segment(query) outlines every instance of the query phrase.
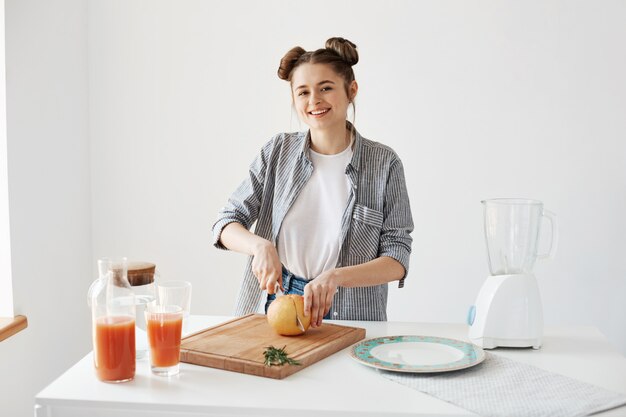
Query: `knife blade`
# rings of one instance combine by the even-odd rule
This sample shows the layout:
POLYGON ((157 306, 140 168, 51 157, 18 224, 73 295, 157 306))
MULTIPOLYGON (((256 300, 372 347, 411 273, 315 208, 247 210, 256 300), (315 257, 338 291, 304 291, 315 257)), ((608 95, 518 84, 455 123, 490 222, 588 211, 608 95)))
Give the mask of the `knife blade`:
POLYGON ((296 319, 298 327, 303 333, 306 331, 298 315, 296 313, 296 319))

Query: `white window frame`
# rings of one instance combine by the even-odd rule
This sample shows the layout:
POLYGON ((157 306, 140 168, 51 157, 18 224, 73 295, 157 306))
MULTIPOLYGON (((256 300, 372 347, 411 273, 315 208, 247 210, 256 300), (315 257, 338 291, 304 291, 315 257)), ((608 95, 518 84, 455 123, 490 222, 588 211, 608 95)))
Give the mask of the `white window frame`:
POLYGON ((8 317, 12 318, 14 314, 10 238, 9 201, 8 178, 8 158, 6 108, 6 82, 5 59, 5 4, 4 0, 0 0, 0 317, 8 317))

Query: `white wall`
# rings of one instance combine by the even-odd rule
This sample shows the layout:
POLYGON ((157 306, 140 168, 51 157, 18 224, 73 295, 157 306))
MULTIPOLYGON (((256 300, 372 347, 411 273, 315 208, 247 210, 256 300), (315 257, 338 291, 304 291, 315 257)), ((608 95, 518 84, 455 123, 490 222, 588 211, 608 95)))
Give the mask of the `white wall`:
POLYGON ((32 396, 90 349, 89 314, 84 301, 96 257, 120 254, 156 262, 165 278, 186 278, 194 283, 193 313, 230 314, 244 265, 243 256, 214 250, 209 244, 210 227, 219 208, 246 172, 247 166, 262 144, 276 132, 301 128, 291 111, 288 86, 274 75, 281 55, 295 44, 314 50, 329 36, 342 35, 358 44, 362 61, 354 68, 360 85, 356 124, 363 135, 393 146, 404 159, 416 226, 412 267, 405 290, 390 290, 390 319, 461 322, 488 272, 482 232, 481 198, 521 196, 544 200, 547 208, 559 214, 562 241, 555 261, 536 265, 548 323, 595 324, 626 354, 626 267, 621 259, 626 251, 626 141, 626 100, 624 40, 626 7, 623 2, 531 1, 514 3, 466 1, 380 2, 319 1, 314 4, 288 1, 152 1, 6 0, 7 82, 10 205, 16 314, 28 314, 30 328, 0 344, 2 383, 2 415, 32 416, 32 396), (53 328, 59 336, 46 337, 53 328))
POLYGON ((90 350, 90 314, 86 304, 86 291, 92 279, 91 252, 89 145, 87 135, 87 4, 79 0, 36 1, 26 0, 6 0, 6 47, 8 166, 11 225, 11 240, 15 313, 27 315, 29 324, 27 329, 0 343, 0 391, 2 395, 0 415, 14 417, 33 416, 33 396, 90 350))
POLYGON ((540 199, 560 217, 560 248, 554 261, 537 264, 536 271, 543 298, 546 324, 594 324, 626 353, 626 265, 621 259, 626 249, 626 117, 626 58, 622 51, 626 34, 624 2, 542 1, 519 2, 475 1, 374 2, 320 1, 315 3, 274 1, 92 2, 89 9, 92 170, 94 197, 94 255, 116 252, 156 262, 166 278, 186 278, 194 283, 193 313, 230 314, 242 272, 245 257, 213 250, 209 245, 210 227, 216 213, 243 176, 256 151, 276 132, 299 129, 297 118, 291 114, 288 86, 275 75, 280 56, 294 45, 318 49, 329 36, 342 35, 358 44, 362 61, 354 68, 360 85, 356 124, 363 135, 394 147, 404 160, 415 222, 412 268, 404 290, 390 290, 390 319, 462 322, 488 272, 482 227, 481 199, 508 196, 540 199))

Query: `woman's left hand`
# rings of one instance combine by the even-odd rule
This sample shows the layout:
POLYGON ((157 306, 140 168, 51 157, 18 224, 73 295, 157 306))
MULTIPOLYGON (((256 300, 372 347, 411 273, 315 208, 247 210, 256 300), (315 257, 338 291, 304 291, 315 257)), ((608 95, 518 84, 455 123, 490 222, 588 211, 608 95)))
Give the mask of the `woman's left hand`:
POLYGON ((323 317, 330 311, 334 296, 337 291, 337 279, 336 270, 334 269, 325 272, 309 282, 304 288, 304 310, 305 316, 311 314, 311 327, 317 327, 321 325, 323 317))

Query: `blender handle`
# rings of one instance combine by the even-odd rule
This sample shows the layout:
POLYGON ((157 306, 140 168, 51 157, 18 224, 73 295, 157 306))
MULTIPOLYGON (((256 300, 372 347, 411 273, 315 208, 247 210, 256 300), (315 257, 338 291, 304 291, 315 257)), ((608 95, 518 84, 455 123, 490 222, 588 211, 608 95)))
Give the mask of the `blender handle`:
POLYGON ((546 218, 550 221, 551 225, 551 241, 550 248, 548 253, 536 255, 538 259, 553 259, 558 245, 558 224, 556 214, 544 209, 542 215, 542 216, 546 218))

